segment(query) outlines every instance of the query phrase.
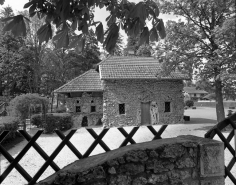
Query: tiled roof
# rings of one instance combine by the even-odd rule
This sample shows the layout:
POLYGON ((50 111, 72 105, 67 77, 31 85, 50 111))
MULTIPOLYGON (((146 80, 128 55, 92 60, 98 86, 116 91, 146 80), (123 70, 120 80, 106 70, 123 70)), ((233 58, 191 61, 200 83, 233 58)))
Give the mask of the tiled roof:
POLYGON ((160 64, 158 60, 152 57, 140 57, 134 56, 116 57, 112 56, 103 61, 99 63, 99 70, 101 75, 101 79, 158 79, 188 79, 190 78, 186 75, 179 72, 172 72, 168 75, 160 75, 161 68, 160 64))
POLYGON ((136 65, 142 65, 155 64, 159 64, 158 59, 156 59, 152 57, 148 57, 132 56, 112 56, 108 57, 104 60, 97 64, 100 65, 105 65, 107 64, 112 65, 116 64, 116 65, 120 64, 124 65, 122 64, 133 65, 131 64, 136 65))
POLYGON ((191 94, 193 93, 197 94, 198 93, 203 94, 207 94, 209 93, 203 90, 199 90, 195 88, 197 87, 184 87, 184 92, 191 94))
POLYGON ((102 91, 101 81, 99 75, 99 73, 93 69, 92 69, 75 78, 64 85, 55 90, 54 91, 54 92, 59 93, 78 92, 85 92, 102 91))

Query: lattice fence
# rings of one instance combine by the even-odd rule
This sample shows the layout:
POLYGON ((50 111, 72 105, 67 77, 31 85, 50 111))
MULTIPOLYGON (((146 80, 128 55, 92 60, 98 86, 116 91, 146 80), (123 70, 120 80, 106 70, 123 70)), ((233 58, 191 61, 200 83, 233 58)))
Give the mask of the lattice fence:
POLYGON ((233 148, 230 143, 232 139, 233 140, 234 138, 234 144, 236 145, 236 118, 236 113, 219 123, 211 129, 205 134, 205 138, 208 138, 213 139, 217 136, 219 137, 222 142, 224 142, 225 148, 226 151, 226 147, 229 151, 231 155, 232 153, 232 157, 230 161, 225 167, 225 179, 228 177, 235 185, 236 183, 235 173, 234 176, 231 172, 232 168, 235 166, 236 160, 236 155, 235 151, 236 147, 233 148), (230 130, 229 135, 228 133, 227 139, 222 133, 222 131, 226 130, 230 130))
MULTIPOLYGON (((77 149, 70 141, 71 138, 78 129, 73 129, 65 136, 60 130, 55 130, 55 133, 59 136, 62 141, 61 142, 49 157, 44 150, 37 144, 37 140, 43 132, 43 130, 39 130, 34 136, 30 136, 27 132, 23 130, 19 130, 20 133, 28 142, 18 155, 14 158, 8 153, 4 147, 0 144, 0 153, 9 161, 10 165, 3 172, 0 177, 0 185, 4 180, 14 168, 27 180, 29 185, 35 184, 40 177, 50 165, 55 172, 60 170, 59 166, 53 161, 63 148, 66 144, 70 150, 76 155, 78 159, 86 158, 89 157, 92 152, 98 144, 103 148, 105 152, 112 150, 104 143, 103 138, 110 129, 104 129, 98 134, 92 129, 86 129, 89 133, 94 139, 93 143, 90 146, 84 154, 81 154, 77 149), (32 146, 45 161, 40 168, 32 178, 23 167, 18 163, 32 146)), ((131 144, 135 144, 133 137, 137 131, 138 131, 139 127, 134 127, 129 133, 123 128, 117 128, 119 131, 125 138, 124 140, 118 148, 125 146, 129 143, 131 144)), ((146 126, 151 132, 154 136, 152 140, 158 139, 162 139, 161 135, 167 127, 167 125, 163 125, 157 132, 152 126, 146 126)), ((0 143, 2 142, 4 138, 8 135, 9 131, 3 131, 0 136, 0 143)))

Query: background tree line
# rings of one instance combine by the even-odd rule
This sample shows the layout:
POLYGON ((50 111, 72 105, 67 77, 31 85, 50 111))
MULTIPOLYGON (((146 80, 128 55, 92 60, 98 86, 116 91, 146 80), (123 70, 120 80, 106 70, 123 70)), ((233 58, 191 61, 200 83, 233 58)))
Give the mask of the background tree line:
MULTIPOLYGON (((52 40, 47 43, 40 43, 37 36, 37 30, 44 22, 44 20, 40 19, 36 16, 29 18, 27 11, 19 12, 31 20, 31 21, 27 28, 27 37, 16 37, 10 32, 3 32, 4 23, 0 22, 0 97, 4 94, 10 95, 12 96, 23 93, 38 93, 48 95, 55 89, 77 76, 83 73, 93 67, 93 65, 99 62, 100 53, 97 40, 94 31, 90 28, 86 41, 83 53, 79 53, 74 49, 66 49, 62 48, 58 49, 56 47, 57 41, 52 40)), ((1 20, 8 17, 14 16, 12 8, 8 6, 1 8, 0 15, 1 20)), ((72 32, 70 36, 74 36, 72 32)))

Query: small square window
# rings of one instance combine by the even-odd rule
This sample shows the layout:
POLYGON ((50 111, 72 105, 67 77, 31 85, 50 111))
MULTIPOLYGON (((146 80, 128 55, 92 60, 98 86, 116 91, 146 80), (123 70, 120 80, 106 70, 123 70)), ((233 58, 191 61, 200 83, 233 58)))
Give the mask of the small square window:
POLYGON ((91 100, 91 103, 94 103, 94 100, 91 100))
POLYGON ((119 104, 119 114, 125 114, 125 104, 123 103, 124 104, 119 104))
POLYGON ((81 112, 81 107, 80 106, 76 106, 76 112, 81 112))
POLYGON ((170 112, 171 111, 170 102, 165 102, 165 112, 170 112))
POLYGON ((91 106, 91 112, 96 112, 96 106, 91 106))
POLYGON ((81 103, 79 102, 81 101, 77 100, 77 104, 81 103))

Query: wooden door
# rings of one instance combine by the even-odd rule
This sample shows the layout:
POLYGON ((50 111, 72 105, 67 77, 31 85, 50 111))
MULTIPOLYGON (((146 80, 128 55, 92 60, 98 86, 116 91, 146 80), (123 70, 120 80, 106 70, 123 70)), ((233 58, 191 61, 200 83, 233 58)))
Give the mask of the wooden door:
POLYGON ((150 124, 150 119, 151 121, 150 116, 150 102, 142 102, 141 105, 141 123, 142 125, 146 125, 150 124))

